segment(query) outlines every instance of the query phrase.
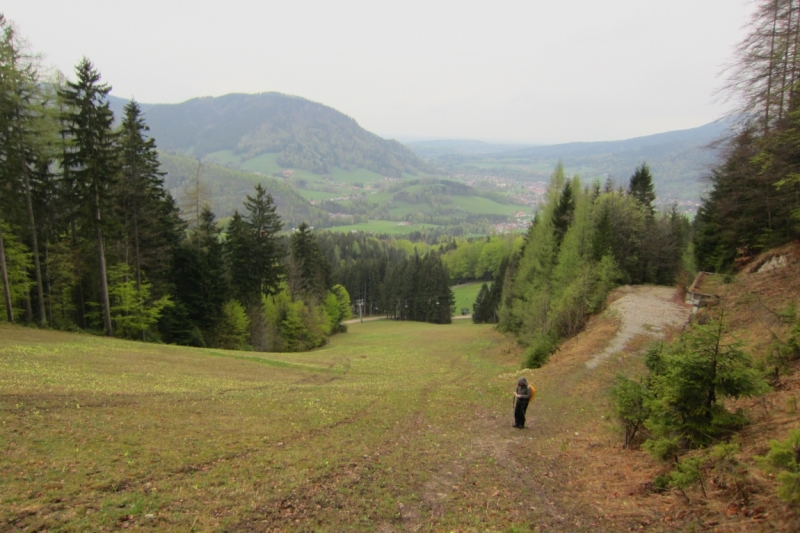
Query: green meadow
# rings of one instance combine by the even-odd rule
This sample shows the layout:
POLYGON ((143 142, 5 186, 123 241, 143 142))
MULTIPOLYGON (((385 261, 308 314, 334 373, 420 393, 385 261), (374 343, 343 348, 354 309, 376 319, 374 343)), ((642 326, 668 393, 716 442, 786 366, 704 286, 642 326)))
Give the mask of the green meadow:
POLYGON ((511 501, 499 504, 488 514, 477 500, 485 495, 472 484, 497 488, 508 471, 496 470, 496 458, 476 442, 477 429, 511 433, 510 418, 497 421, 492 408, 508 403, 508 379, 496 376, 518 369, 518 360, 500 349, 503 339, 490 328, 464 320, 444 326, 384 320, 351 325, 349 333, 335 336, 328 346, 309 353, 267 354, 156 345, 3 325, 0 329, 0 450, 0 528, 29 531, 97 531, 139 526, 161 531, 307 531, 452 529, 460 525, 483 528, 504 525, 511 501), (442 493, 452 502, 445 508, 437 503, 442 493))
MULTIPOLYGON (((461 308, 468 308, 470 314, 472 313, 475 300, 483 282, 475 282, 471 283, 467 283, 451 287, 455 298, 455 310, 454 312, 455 316, 461 315, 461 308)), ((487 285, 491 285, 489 282, 487 285)))
POLYGON ((411 224, 403 225, 396 221, 376 220, 372 220, 368 222, 327 228, 326 231, 346 232, 355 231, 370 233, 396 235, 406 235, 416 231, 421 231, 427 228, 433 228, 438 226, 430 224, 411 224))

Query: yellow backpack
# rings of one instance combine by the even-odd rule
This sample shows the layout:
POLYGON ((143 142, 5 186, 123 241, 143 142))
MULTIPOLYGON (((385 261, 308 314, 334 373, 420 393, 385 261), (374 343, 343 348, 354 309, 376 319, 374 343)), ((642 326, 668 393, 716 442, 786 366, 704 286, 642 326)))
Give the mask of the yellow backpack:
POLYGON ((530 397, 529 401, 533 401, 534 398, 536 394, 536 390, 534 386, 533 385, 529 383, 528 385, 530 390, 530 397))

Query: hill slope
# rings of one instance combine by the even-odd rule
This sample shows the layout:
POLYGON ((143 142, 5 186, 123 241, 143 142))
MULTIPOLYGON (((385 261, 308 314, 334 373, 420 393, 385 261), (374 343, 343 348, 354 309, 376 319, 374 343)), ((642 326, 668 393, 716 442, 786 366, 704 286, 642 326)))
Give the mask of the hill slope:
POLYGON ((251 173, 223 167, 218 165, 204 163, 198 168, 198 161, 187 157, 161 152, 159 156, 163 171, 167 173, 164 184, 178 202, 182 203, 193 180, 199 171, 201 184, 207 188, 207 198, 215 214, 222 218, 231 216, 236 209, 242 212, 242 203, 246 195, 253 195, 255 184, 260 183, 272 195, 277 208, 277 212, 286 226, 293 227, 304 221, 316 226, 325 225, 329 217, 328 213, 311 205, 297 193, 295 189, 280 180, 251 173))
POLYGON ((584 178, 609 177, 625 185, 636 166, 646 161, 652 170, 659 197, 690 200, 698 200, 703 188, 700 179, 717 159, 717 151, 708 146, 730 132, 731 121, 722 119, 697 128, 669 132, 618 141, 596 142, 580 142, 543 146, 526 146, 494 145, 472 141, 429 141, 408 143, 412 149, 430 162, 455 171, 465 171, 492 173, 525 179, 544 179, 560 159, 570 172, 579 172, 584 178))
MULTIPOLYGON (((179 104, 142 104, 146 120, 160 149, 182 153, 201 159, 209 155, 224 152, 229 164, 236 166, 264 154, 277 154, 277 163, 282 167, 306 170, 318 174, 330 174, 336 167, 347 170, 366 169, 389 177, 400 177, 404 173, 415 174, 429 167, 406 147, 398 142, 381 138, 361 128, 355 120, 327 106, 299 97, 270 92, 257 94, 231 94, 219 97, 195 98, 179 104)), ((112 103, 116 116, 124 101, 115 98, 112 103)))

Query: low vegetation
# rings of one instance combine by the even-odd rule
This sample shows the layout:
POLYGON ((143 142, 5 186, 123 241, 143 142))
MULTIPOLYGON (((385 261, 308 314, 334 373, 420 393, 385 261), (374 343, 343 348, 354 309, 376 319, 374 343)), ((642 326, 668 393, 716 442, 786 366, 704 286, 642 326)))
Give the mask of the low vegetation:
POLYGON ((493 380, 496 375, 516 369, 515 358, 498 350, 503 340, 488 329, 463 321, 447 327, 408 322, 384 321, 354 325, 325 348, 305 354, 258 354, 149 344, 0 325, 0 414, 3 430, 0 434, 0 519, 1 529, 90 531, 135 526, 167 531, 264 529, 334 531, 388 527, 490 527, 504 525, 509 515, 527 524, 537 514, 510 501, 497 502, 487 511, 483 498, 503 485, 502 477, 512 475, 513 464, 498 464, 490 440, 476 440, 476 429, 500 424, 491 418, 496 403, 509 397, 506 380, 493 380), (437 494, 444 492, 452 502, 444 507, 437 494), (440 476, 450 477, 451 483, 439 487, 440 476))

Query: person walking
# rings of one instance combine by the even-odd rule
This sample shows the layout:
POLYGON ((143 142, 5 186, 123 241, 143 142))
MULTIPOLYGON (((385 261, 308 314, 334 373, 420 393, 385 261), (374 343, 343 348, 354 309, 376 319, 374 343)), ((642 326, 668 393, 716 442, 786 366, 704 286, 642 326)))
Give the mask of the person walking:
POLYGON ((521 429, 525 427, 525 414, 529 403, 533 396, 534 392, 533 387, 529 385, 525 377, 521 377, 518 381, 516 389, 514 393, 514 410, 515 422, 513 427, 521 429))

